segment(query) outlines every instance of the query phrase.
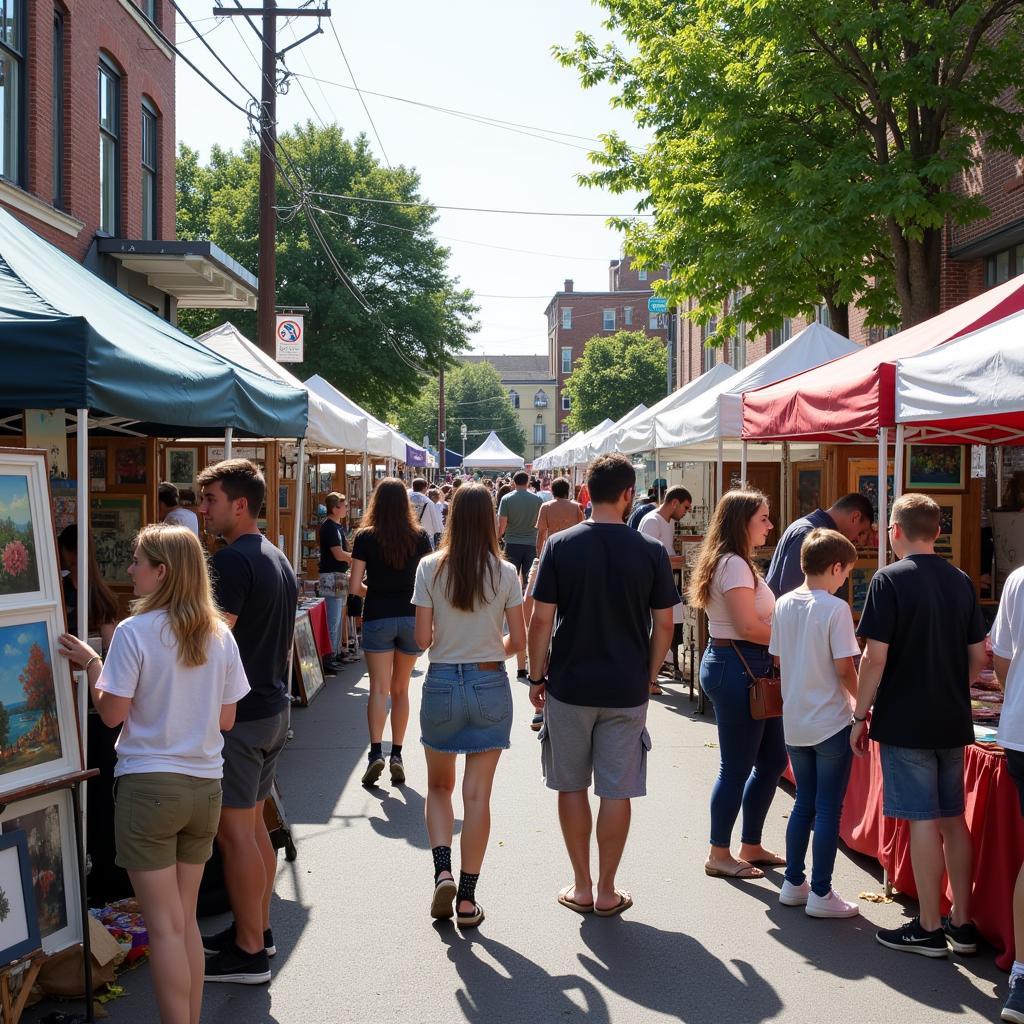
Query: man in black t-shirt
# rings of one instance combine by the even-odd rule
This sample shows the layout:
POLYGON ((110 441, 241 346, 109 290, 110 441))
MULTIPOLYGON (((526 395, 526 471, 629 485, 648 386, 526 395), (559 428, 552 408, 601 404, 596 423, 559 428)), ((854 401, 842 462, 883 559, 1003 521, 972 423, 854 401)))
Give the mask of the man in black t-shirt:
POLYGON ((529 629, 530 696, 535 707, 544 709, 542 761, 547 787, 558 791, 559 815, 575 881, 559 894, 559 903, 577 912, 611 916, 632 906, 631 894, 615 888, 615 875, 629 829, 631 798, 646 794, 646 756, 651 744, 646 724, 650 680, 656 677, 673 635, 672 610, 679 599, 665 548, 657 541, 627 528, 623 521, 634 497, 635 473, 628 459, 617 454, 598 457, 589 469, 587 483, 594 512, 590 520, 550 537, 543 551, 534 588, 534 610, 529 629), (588 792, 592 776, 600 805, 597 828, 600 870, 595 893, 590 866, 591 813, 588 792), (548 677, 540 679, 532 668, 545 665, 551 643, 548 677))
POLYGON ((347 501, 345 495, 333 491, 325 497, 327 516, 319 527, 319 579, 320 595, 325 599, 329 631, 333 649, 332 653, 324 657, 324 670, 332 675, 340 665, 355 660, 347 654, 347 631, 345 619, 345 611, 348 594, 348 571, 352 556, 349 550, 346 533, 342 523, 347 511, 347 501))
POLYGON ((236 725, 224 735, 223 804, 217 836, 234 922, 227 930, 203 940, 207 952, 206 981, 252 984, 270 981, 269 956, 275 951, 268 917, 276 870, 276 855, 263 819, 263 804, 272 791, 276 761, 287 737, 289 700, 287 677, 297 605, 297 581, 289 560, 258 531, 257 518, 266 498, 266 485, 261 471, 249 460, 231 459, 206 468, 198 477, 202 492, 200 507, 208 534, 222 536, 227 543, 210 560, 215 597, 234 634, 251 691, 238 705, 236 725))
POLYGON ((858 694, 851 739, 854 752, 862 757, 867 751, 866 717, 874 702, 869 738, 880 743, 884 816, 908 820, 915 880, 921 915, 900 928, 882 930, 875 935, 882 945, 931 957, 947 956, 947 939, 957 953, 974 953, 978 939, 970 916, 972 848, 964 816, 963 748, 974 741, 969 683, 983 663, 986 629, 971 580, 934 551, 942 511, 930 496, 910 493, 895 501, 888 531, 893 550, 900 560, 876 573, 870 584, 857 633, 867 641, 859 669, 858 694), (954 899, 949 916, 939 914, 943 873, 947 872, 954 899))

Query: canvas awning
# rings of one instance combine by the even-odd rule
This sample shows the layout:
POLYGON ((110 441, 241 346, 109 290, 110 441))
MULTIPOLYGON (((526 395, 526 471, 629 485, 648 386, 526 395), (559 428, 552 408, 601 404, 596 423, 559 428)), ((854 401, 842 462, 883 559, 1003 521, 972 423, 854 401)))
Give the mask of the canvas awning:
POLYGON ((535 460, 533 464, 535 469, 543 470, 558 468, 569 464, 562 460, 567 458, 573 447, 584 435, 585 431, 579 431, 535 460))
POLYGON ((90 409, 95 418, 111 418, 106 425, 127 424, 134 432, 160 436, 177 436, 185 429, 218 432, 227 428, 256 437, 299 438, 306 434, 308 393, 228 361, 123 294, 24 226, 6 211, 0 210, 0 349, 6 355, 0 389, 0 407, 13 411, 28 408, 90 409))
POLYGON ((638 418, 648 410, 646 404, 640 403, 617 420, 599 436, 591 439, 588 445, 591 460, 599 455, 611 453, 616 451, 615 440, 618 429, 632 420, 638 418))
POLYGON ((491 431, 486 440, 474 451, 465 457, 463 464, 464 468, 497 469, 522 469, 524 465, 524 459, 513 452, 499 439, 495 432, 491 431))
POLYGON ((367 447, 370 455, 385 458, 393 458, 401 462, 405 461, 405 443, 394 430, 373 416, 337 389, 320 375, 313 375, 304 382, 304 387, 344 412, 364 418, 367 424, 367 447))
POLYGON ((589 449, 590 444, 614 426, 614 422, 610 418, 606 418, 587 431, 567 454, 570 465, 584 465, 588 463, 590 458, 589 449))
POLYGON ((746 392, 743 396, 743 437, 750 440, 801 440, 838 443, 875 442, 879 429, 895 425, 895 385, 896 363, 977 330, 1024 309, 1024 277, 1017 277, 930 319, 829 364, 769 386, 746 392))
POLYGON ((308 390, 308 418, 307 441, 325 448, 364 452, 367 444, 367 422, 365 417, 346 412, 306 388, 296 377, 247 338, 229 321, 201 335, 196 339, 214 351, 235 363, 299 389, 308 390))

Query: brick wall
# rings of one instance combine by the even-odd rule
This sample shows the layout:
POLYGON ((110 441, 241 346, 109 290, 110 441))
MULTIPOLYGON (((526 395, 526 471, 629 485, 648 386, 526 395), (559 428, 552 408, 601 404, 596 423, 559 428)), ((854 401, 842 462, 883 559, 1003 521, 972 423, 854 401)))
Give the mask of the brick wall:
MULTIPOLYGON (((66 0, 57 7, 64 13, 64 211, 85 224, 76 237, 4 202, 4 207, 41 235, 79 261, 85 257, 99 226, 99 138, 97 96, 97 67, 101 52, 121 71, 120 186, 123 237, 142 237, 141 114, 143 96, 158 112, 158 211, 156 237, 172 240, 175 233, 175 175, 174 64, 119 0, 66 0)), ((26 167, 21 187, 50 207, 53 200, 53 2, 30 0, 27 9, 26 38, 26 167)), ((158 0, 157 21, 167 38, 174 40, 174 12, 169 0, 158 0)))
POLYGON ((646 272, 646 278, 642 280, 640 271, 634 267, 632 259, 627 256, 619 260, 612 260, 609 267, 609 291, 638 290, 648 289, 652 281, 665 279, 667 275, 667 268, 652 269, 646 272))

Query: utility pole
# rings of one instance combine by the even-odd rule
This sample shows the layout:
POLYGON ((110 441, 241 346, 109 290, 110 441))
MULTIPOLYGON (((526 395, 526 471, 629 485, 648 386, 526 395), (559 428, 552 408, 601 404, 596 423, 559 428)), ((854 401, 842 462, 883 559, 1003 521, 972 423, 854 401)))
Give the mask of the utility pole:
POLYGON ((279 8, 276 0, 264 0, 259 7, 244 7, 240 5, 233 8, 214 6, 213 16, 244 16, 254 30, 253 16, 262 16, 262 73, 260 109, 259 250, 258 260, 257 341, 261 350, 272 358, 276 355, 275 320, 276 280, 276 233, 277 63, 283 53, 321 32, 319 18, 330 17, 329 7, 313 8, 307 7, 279 8), (278 53, 277 46, 277 20, 281 17, 315 17, 319 20, 315 30, 278 53))
POLYGON ((439 371, 439 398, 438 427, 439 473, 444 474, 446 465, 446 430, 445 397, 444 362, 443 351, 439 371))

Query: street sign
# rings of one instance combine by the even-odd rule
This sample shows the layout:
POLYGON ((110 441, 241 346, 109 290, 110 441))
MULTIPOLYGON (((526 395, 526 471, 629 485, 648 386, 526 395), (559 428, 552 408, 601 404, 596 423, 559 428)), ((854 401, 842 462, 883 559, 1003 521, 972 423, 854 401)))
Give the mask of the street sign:
POLYGON ((664 314, 668 312, 668 300, 662 297, 652 296, 648 300, 648 312, 652 314, 664 314))
POLYGON ((276 319, 275 333, 276 343, 276 358, 278 362, 302 362, 304 357, 304 319, 302 315, 296 314, 277 314, 276 319))

